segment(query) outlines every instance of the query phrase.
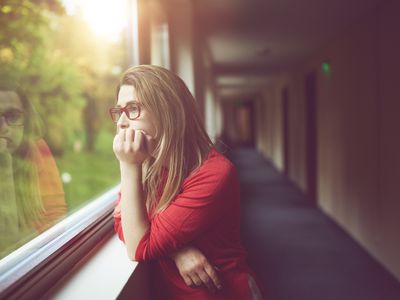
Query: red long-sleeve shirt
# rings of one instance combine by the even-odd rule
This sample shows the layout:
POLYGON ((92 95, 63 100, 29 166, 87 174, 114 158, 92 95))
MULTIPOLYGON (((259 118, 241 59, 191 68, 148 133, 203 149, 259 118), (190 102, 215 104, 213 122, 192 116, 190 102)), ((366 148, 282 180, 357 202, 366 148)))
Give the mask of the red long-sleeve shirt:
MULTIPOLYGON (((150 218, 150 227, 138 244, 134 258, 139 261, 152 260, 152 290, 157 293, 156 299, 189 299, 193 300, 200 299, 251 299, 248 279, 250 274, 257 282, 256 276, 246 263, 246 253, 240 242, 240 197, 239 184, 236 170, 232 163, 214 149, 211 149, 207 159, 197 171, 185 179, 182 185, 181 191, 164 211, 150 218), (187 286, 178 271, 174 262, 168 255, 184 246, 189 244, 199 249, 211 263, 219 268, 218 275, 222 284, 223 288, 214 295, 204 288, 191 288, 187 286)), ((124 242, 119 204, 120 196, 114 213, 115 229, 120 239, 124 242)))

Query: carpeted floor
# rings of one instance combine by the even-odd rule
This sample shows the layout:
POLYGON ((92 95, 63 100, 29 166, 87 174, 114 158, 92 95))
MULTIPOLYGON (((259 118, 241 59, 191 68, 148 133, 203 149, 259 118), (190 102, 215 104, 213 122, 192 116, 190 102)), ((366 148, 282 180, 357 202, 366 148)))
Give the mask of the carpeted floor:
POLYGON ((242 239, 249 252, 249 261, 261 280, 268 300, 400 300, 400 283, 362 248, 343 230, 333 221, 321 211, 311 206, 305 195, 284 177, 266 160, 254 150, 247 148, 241 148, 225 153, 238 168, 241 183, 242 203, 242 239))

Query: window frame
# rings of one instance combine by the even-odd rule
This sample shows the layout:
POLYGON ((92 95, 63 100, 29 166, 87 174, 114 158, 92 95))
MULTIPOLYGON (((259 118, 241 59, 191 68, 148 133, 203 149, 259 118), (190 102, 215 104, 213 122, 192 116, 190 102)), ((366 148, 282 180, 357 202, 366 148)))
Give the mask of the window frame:
POLYGON ((64 276, 100 242, 113 234, 113 219, 112 215, 120 188, 118 185, 87 204, 32 240, 0 260, 0 299, 25 299, 40 298, 64 276))

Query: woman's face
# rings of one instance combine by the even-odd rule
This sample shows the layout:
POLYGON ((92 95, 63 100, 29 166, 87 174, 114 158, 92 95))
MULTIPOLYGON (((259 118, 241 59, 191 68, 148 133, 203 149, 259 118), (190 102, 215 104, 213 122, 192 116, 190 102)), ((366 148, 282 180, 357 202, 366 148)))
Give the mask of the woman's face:
POLYGON ((0 91, 0 154, 6 152, 11 154, 15 152, 18 148, 22 142, 24 129, 23 122, 23 107, 20 99, 15 92, 5 91, 0 91))
MULTIPOLYGON (((122 114, 117 123, 117 127, 118 131, 125 128, 132 128, 135 130, 142 130, 145 134, 149 135, 154 138, 156 133, 156 128, 152 119, 151 113, 147 111, 140 105, 140 115, 137 119, 133 120, 128 119, 125 113, 122 114)), ((137 98, 135 90, 133 86, 129 85, 122 85, 119 90, 117 103, 116 107, 126 107, 126 105, 133 102, 140 103, 140 99, 137 98)))

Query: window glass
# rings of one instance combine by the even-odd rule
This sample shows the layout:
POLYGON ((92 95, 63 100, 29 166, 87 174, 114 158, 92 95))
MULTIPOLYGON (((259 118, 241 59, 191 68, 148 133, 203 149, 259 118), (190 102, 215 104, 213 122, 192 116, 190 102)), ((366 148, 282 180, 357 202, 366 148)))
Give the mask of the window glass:
POLYGON ((115 128, 107 111, 115 102, 115 87, 121 72, 127 66, 126 35, 126 3, 122 0, 109 1, 37 0, 2 0, 0 6, 0 259, 118 183, 119 171, 112 149, 112 144, 115 128))

